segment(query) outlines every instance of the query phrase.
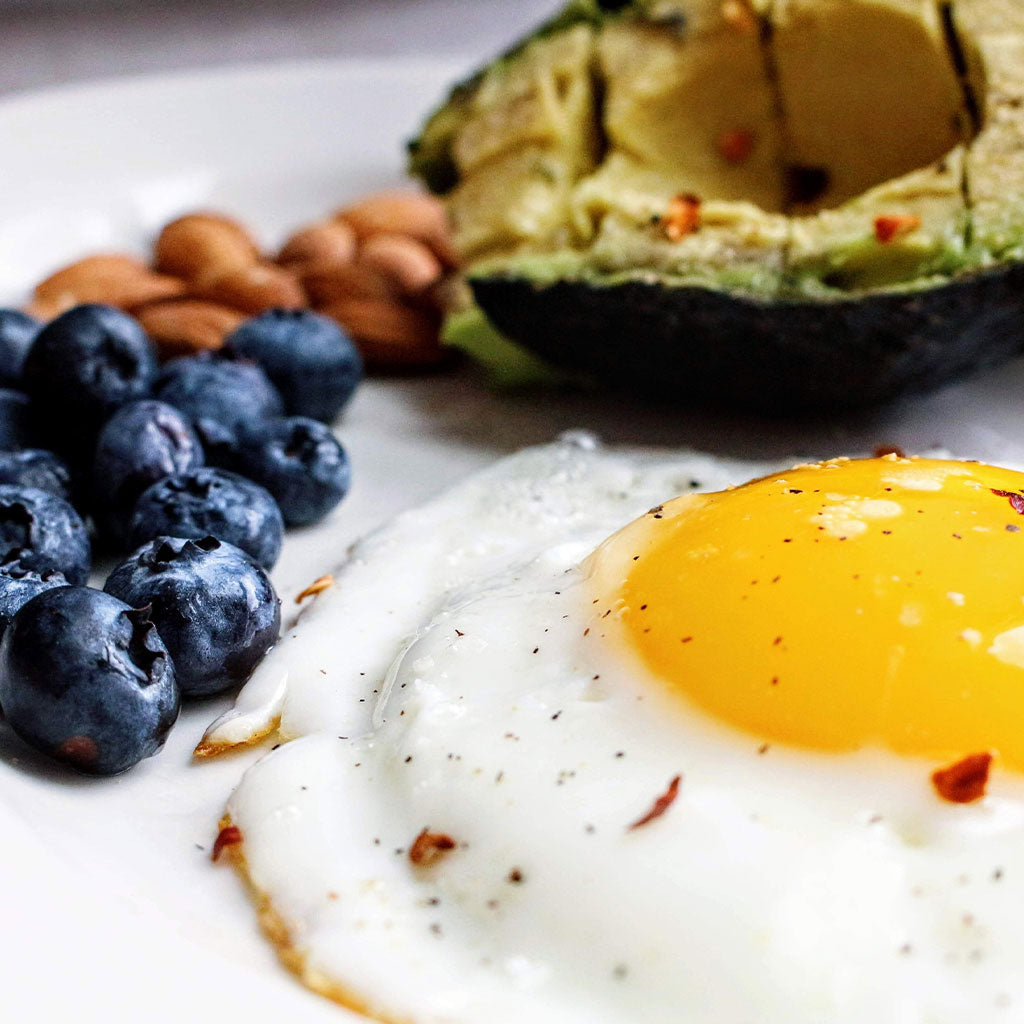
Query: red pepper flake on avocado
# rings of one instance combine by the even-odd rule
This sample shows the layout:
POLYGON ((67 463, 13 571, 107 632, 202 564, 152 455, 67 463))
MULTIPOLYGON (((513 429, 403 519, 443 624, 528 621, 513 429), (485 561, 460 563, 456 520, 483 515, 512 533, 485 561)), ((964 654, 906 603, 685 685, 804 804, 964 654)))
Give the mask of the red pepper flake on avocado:
POLYGON ((738 32, 746 34, 752 33, 757 27, 756 17, 748 5, 744 0, 723 0, 721 11, 723 19, 729 26, 738 32))
POLYGON ((969 755, 954 763, 932 773, 931 779, 938 794, 943 800, 954 803, 969 803, 977 801, 985 795, 993 755, 987 752, 982 752, 969 755))
POLYGON ((701 223, 701 202, 699 198, 692 194, 677 195, 670 201, 668 211, 662 222, 666 236, 671 242, 680 241, 685 237, 699 230, 701 223))
POLYGON ((919 228, 922 223, 921 218, 915 215, 884 215, 874 218, 874 230, 877 241, 882 244, 887 244, 898 238, 906 236, 919 228))
POLYGON ((716 145, 717 150, 724 160, 731 164, 742 164, 751 156, 758 137, 750 130, 740 129, 725 132, 718 139, 716 145))
POLYGON ((639 819, 628 826, 628 832, 637 829, 662 816, 676 800, 681 782, 681 775, 676 775, 671 781, 665 793, 657 798, 649 811, 639 819))
POLYGON ((414 841, 409 850, 409 859, 415 865, 421 867, 429 867, 445 854, 455 848, 455 842, 449 835, 442 833, 433 833, 424 828, 414 841))

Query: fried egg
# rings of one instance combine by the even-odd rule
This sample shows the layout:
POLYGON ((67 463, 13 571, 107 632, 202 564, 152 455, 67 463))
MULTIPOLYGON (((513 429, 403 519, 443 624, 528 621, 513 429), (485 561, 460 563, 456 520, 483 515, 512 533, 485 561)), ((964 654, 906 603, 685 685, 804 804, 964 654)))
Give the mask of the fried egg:
POLYGON ((1024 778, 1024 473, 971 463, 892 457, 780 467, 686 455, 657 458, 606 451, 580 436, 515 455, 362 541, 203 742, 210 751, 278 730, 283 743, 246 772, 226 811, 243 840, 235 850, 282 956, 307 984, 362 1014, 384 1021, 513 1024, 957 1024, 1018 1019, 1024 1005, 1024 778), (944 789, 937 781, 971 755, 976 775, 967 789, 944 789))

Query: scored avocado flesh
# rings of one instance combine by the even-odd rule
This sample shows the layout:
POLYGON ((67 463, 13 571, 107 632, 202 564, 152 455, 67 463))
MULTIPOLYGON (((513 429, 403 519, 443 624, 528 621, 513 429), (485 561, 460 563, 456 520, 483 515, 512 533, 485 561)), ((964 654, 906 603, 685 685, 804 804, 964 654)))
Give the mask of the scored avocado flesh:
POLYGON ((971 211, 972 241, 984 260, 998 262, 1024 257, 1024 168, 1024 4, 1019 0, 957 0, 951 7, 959 38, 970 42, 964 49, 965 76, 969 91, 976 103, 983 127, 967 153, 966 188, 971 211))
POLYGON ((521 54, 481 80, 459 130, 451 141, 451 156, 462 180, 450 195, 448 206, 460 252, 469 259, 478 252, 542 245, 552 250, 569 244, 569 198, 575 182, 595 168, 598 156, 597 123, 591 74, 592 30, 582 25, 526 46, 521 54))
MULTIPOLYGON (((413 167, 433 184, 443 180, 458 246, 473 278, 499 274, 545 281, 576 279, 598 284, 635 280, 697 286, 758 297, 840 297, 865 291, 917 289, 1008 257, 1024 237, 1024 204, 1008 203, 1000 169, 1013 164, 1013 181, 1024 182, 1024 149, 1017 131, 998 127, 1024 94, 1011 69, 1024 66, 1024 44, 990 42, 1004 33, 970 21, 975 8, 991 22, 992 0, 639 0, 612 14, 597 11, 579 0, 575 25, 536 37, 479 75, 431 119, 414 152, 413 167), (679 195, 698 202, 699 227, 670 235, 668 214, 679 195), (971 92, 981 98, 983 121, 969 109, 971 92), (979 36, 986 69, 977 60, 973 36, 979 36)), ((1015 28, 1024 18, 1015 0, 1004 0, 1015 28)))

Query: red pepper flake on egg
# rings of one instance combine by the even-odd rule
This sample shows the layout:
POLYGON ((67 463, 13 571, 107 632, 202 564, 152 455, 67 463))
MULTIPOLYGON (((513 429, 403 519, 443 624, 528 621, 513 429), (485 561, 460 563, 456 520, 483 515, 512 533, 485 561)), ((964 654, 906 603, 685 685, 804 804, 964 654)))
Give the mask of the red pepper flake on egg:
POLYGON ((218 834, 214 843, 211 856, 212 862, 217 862, 224 850, 238 845, 242 843, 243 837, 240 829, 234 825, 227 825, 219 830, 218 834))
POLYGON ((883 215, 875 218, 874 223, 875 237, 880 244, 887 244, 899 238, 907 235, 918 229, 922 223, 921 218, 915 215, 908 215, 883 215))
POLYGON ((418 867, 429 867, 435 863, 448 852, 455 848, 456 843, 449 835, 442 833, 432 833, 425 827, 414 841, 409 850, 409 860, 418 867))
POLYGON ((948 802, 965 804, 974 802, 982 798, 985 794, 993 757, 988 751, 969 755, 954 763, 932 773, 932 782, 939 796, 948 802))
POLYGON ((639 819, 628 826, 628 832, 637 829, 649 823, 663 815, 676 800, 682 779, 681 775, 676 775, 670 782, 666 792, 657 798, 649 811, 639 819))
POLYGON ((1003 490, 995 489, 991 489, 992 494, 999 497, 1004 497, 1008 499, 1012 509, 1019 514, 1024 515, 1024 494, 1003 490))

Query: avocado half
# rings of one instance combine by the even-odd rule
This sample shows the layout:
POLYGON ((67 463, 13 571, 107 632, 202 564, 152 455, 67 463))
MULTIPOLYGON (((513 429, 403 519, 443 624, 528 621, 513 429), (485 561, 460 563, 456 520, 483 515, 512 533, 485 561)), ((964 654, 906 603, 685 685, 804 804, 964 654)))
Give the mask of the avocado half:
POLYGON ((551 363, 632 390, 782 411, 865 405, 931 387, 1024 350, 1024 0, 575 0, 562 13, 453 91, 410 147, 410 169, 445 199, 474 297, 496 329, 551 363))

